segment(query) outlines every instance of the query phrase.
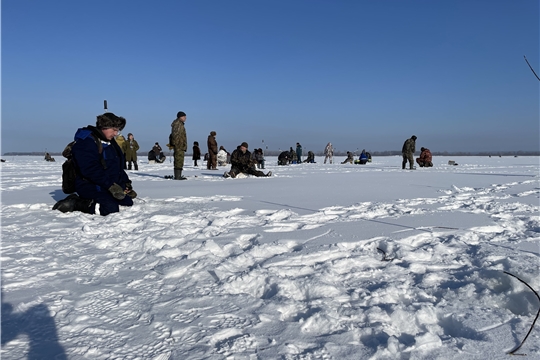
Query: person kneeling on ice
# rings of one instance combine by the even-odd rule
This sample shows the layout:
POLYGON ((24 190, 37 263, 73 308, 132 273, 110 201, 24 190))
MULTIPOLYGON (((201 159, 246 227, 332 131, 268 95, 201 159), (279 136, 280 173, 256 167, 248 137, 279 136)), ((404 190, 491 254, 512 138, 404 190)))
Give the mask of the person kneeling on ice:
POLYGON ((347 151, 347 158, 340 164, 343 164, 348 163, 353 164, 354 160, 354 156, 352 152, 347 151))
POLYGON ((355 161, 355 163, 361 164, 363 165, 367 163, 369 159, 367 154, 365 150, 366 149, 363 149, 359 157, 359 160, 355 161))
POLYGON ((432 159, 432 155, 429 149, 422 147, 420 157, 416 159, 416 161, 420 167, 431 167, 433 166, 432 159))
POLYGON ((236 150, 234 150, 231 156, 231 171, 223 173, 225 178, 231 177, 234 178, 241 173, 245 175, 253 175, 259 177, 268 177, 272 175, 272 173, 270 170, 266 175, 262 171, 256 170, 254 162, 248 149, 248 144, 245 142, 238 146, 236 150))
POLYGON ((119 212, 119 205, 126 206, 133 206, 133 200, 137 195, 128 176, 124 170, 125 159, 123 153, 114 138, 126 125, 126 120, 111 113, 107 113, 97 116, 96 126, 89 126, 78 129, 75 135, 75 141, 71 147, 72 159, 76 169, 75 188, 78 195, 73 194, 55 204, 53 208, 63 212, 80 211, 91 214, 95 213, 96 203, 99 204, 99 213, 104 216, 112 213, 119 212))
POLYGON ((288 151, 284 151, 280 153, 278 157, 278 165, 288 165, 290 160, 290 152, 288 151))
POLYGON ((307 158, 302 162, 307 163, 315 163, 315 156, 313 152, 312 151, 308 151, 308 153, 307 158))

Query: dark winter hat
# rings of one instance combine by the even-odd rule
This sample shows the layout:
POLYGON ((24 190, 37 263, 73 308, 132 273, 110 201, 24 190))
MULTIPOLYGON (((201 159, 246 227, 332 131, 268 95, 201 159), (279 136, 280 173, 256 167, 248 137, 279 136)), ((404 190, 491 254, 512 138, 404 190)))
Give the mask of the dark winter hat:
POLYGON ((418 139, 417 138, 414 134, 411 138, 414 140, 418 139))
POLYGON ((426 149, 423 147, 421 147, 421 151, 424 151, 426 149))
POLYGON ((159 145, 157 141, 155 144, 155 145, 159 145))
POLYGON ((97 117, 96 123, 96 127, 100 129, 111 128, 117 128, 121 130, 125 127, 126 123, 126 119, 122 117, 118 117, 113 113, 108 112, 98 116, 97 117))
POLYGON ((214 131, 211 131, 210 134, 211 136, 215 136, 218 134, 214 131))
POLYGON ((247 148, 248 148, 248 143, 246 142, 242 142, 240 146, 247 148))
POLYGON ((177 114, 177 118, 179 118, 183 116, 186 116, 186 113, 182 111, 179 111, 177 114))

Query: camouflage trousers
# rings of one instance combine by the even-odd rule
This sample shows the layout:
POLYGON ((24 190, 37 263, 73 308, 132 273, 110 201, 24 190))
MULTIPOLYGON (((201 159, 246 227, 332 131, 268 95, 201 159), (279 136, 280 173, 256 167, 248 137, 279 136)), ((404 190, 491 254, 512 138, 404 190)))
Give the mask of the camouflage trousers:
POLYGON ((413 153, 402 153, 403 158, 402 165, 402 169, 405 169, 407 162, 409 162, 410 169, 413 169, 414 163, 413 157, 413 153))
POLYGON ((174 168, 177 169, 183 169, 184 163, 184 158, 185 152, 183 151, 174 150, 174 155, 173 153, 174 159, 174 168))

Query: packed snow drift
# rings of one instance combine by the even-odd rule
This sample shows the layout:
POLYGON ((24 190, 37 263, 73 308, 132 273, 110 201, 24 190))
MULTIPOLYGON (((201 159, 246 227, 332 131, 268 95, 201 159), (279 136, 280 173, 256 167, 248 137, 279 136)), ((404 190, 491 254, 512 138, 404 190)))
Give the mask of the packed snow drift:
MULTIPOLYGON (((99 359, 504 359, 525 338, 540 307, 539 299, 526 285, 506 273, 516 275, 536 290, 540 290, 539 157, 433 157, 434 167, 401 171, 401 157, 376 157, 366 165, 323 164, 320 156, 315 164, 276 166, 277 159, 269 156, 266 168, 275 174, 268 178, 223 179, 227 166, 214 171, 186 166, 187 182, 163 179, 172 173, 171 163, 156 164, 140 161, 139 170, 128 172, 138 196, 134 206, 108 216, 52 211, 55 202, 67 196, 61 192, 61 159, 47 163, 42 157, 14 156, 2 163, 2 258, 2 359, 40 358, 99 359), (460 165, 447 165, 450 159, 460 165)), ((518 353, 540 358, 540 323, 536 325, 518 353)))

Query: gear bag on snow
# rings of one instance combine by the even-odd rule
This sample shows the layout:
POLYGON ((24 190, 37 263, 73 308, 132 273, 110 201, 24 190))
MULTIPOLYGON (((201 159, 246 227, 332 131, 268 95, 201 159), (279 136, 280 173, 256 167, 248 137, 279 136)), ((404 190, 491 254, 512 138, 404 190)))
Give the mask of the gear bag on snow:
MULTIPOLYGON (((62 189, 65 194, 71 194, 76 192, 75 183, 76 177, 78 173, 78 169, 73 158, 72 153, 72 148, 76 141, 71 141, 65 148, 62 153, 62 154, 67 160, 63 163, 62 168, 62 189)), ((94 135, 90 135, 95 142, 99 153, 101 157, 103 149, 101 142, 94 135)), ((106 164, 102 156, 101 158, 101 163, 104 168, 106 168, 106 164)))

